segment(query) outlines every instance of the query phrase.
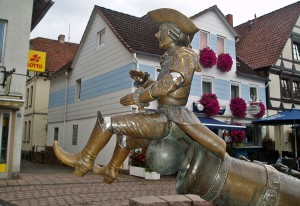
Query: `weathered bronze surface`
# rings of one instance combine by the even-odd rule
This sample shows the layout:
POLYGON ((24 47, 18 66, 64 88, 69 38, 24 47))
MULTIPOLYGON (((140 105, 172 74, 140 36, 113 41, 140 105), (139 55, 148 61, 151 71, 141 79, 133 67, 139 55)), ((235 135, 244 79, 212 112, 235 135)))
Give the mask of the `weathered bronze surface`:
POLYGON ((176 186, 178 193, 187 194, 196 194, 207 200, 216 202, 220 205, 300 205, 300 180, 277 171, 271 166, 252 163, 232 158, 226 153, 226 145, 224 141, 200 123, 197 117, 190 111, 185 108, 189 96, 192 79, 195 71, 201 71, 197 56, 190 47, 190 43, 195 33, 199 30, 190 19, 179 12, 172 9, 159 9, 147 13, 151 18, 161 26, 156 36, 160 47, 166 51, 161 58, 161 71, 156 81, 149 78, 147 74, 141 71, 130 70, 130 77, 135 80, 135 84, 139 88, 133 93, 125 96, 119 101, 123 106, 134 105, 141 107, 147 106, 149 102, 157 100, 159 105, 157 112, 150 113, 146 112, 105 118, 98 112, 96 124, 86 145, 81 152, 74 154, 67 153, 59 146, 58 142, 54 142, 54 151, 58 158, 64 163, 75 168, 74 173, 79 176, 84 176, 90 170, 104 176, 104 181, 109 184, 117 179, 119 168, 127 157, 130 149, 143 147, 148 145, 147 160, 151 168, 162 174, 169 174, 178 171, 176 186), (95 159, 114 133, 117 135, 118 140, 111 160, 107 166, 100 167, 94 164, 95 159))

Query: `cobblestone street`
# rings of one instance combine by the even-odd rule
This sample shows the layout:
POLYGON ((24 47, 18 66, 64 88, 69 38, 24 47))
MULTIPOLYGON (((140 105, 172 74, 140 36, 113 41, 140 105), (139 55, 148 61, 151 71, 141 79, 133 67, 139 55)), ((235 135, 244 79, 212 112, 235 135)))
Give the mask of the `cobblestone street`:
POLYGON ((175 177, 171 176, 163 176, 160 180, 152 181, 127 175, 120 175, 121 181, 112 183, 110 186, 102 182, 102 177, 91 173, 82 178, 73 175, 71 168, 57 167, 49 167, 48 169, 43 165, 37 165, 30 163, 26 168, 21 167, 21 172, 18 179, 10 180, 0 180, 0 205, 29 205, 27 206, 36 205, 99 205, 103 206, 110 205, 128 205, 129 198, 136 197, 158 195, 171 195, 176 194, 175 189, 175 177))

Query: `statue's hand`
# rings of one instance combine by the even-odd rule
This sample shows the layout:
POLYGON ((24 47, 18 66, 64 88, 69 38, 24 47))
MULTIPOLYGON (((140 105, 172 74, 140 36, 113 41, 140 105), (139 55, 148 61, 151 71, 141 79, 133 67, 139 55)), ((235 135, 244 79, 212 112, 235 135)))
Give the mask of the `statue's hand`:
POLYGON ((149 76, 147 76, 147 74, 142 71, 132 70, 130 70, 129 75, 130 73, 130 77, 138 83, 142 84, 143 83, 147 80, 149 76))
POLYGON ((124 106, 134 105, 135 104, 134 97, 134 93, 130 93, 132 94, 129 94, 125 96, 120 99, 120 103, 124 106))

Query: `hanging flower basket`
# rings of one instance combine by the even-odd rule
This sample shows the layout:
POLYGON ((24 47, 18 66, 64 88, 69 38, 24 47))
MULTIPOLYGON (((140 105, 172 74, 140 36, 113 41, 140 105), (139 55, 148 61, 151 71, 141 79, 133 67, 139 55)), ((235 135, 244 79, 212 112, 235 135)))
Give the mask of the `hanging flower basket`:
POLYGON ((239 97, 231 99, 230 104, 230 108, 233 116, 240 118, 242 118, 246 116, 246 113, 247 107, 246 103, 242 98, 239 97))
POLYGON ((203 94, 199 102, 203 105, 205 111, 208 117, 210 117, 214 116, 218 114, 220 110, 220 106, 216 95, 211 93, 207 94, 203 94))
POLYGON ((217 64, 217 68, 224 72, 229 72, 231 70, 233 63, 233 61, 231 57, 228 53, 226 54, 223 53, 218 56, 217 64))
POLYGON ((260 112, 258 114, 254 115, 254 117, 259 118, 260 118, 264 115, 266 110, 265 105, 261 102, 259 102, 258 105, 260 108, 260 112))
POLYGON ((207 68, 211 68, 216 64, 217 60, 215 52, 211 49, 207 47, 208 48, 205 48, 201 50, 200 51, 200 57, 199 61, 203 67, 207 68))

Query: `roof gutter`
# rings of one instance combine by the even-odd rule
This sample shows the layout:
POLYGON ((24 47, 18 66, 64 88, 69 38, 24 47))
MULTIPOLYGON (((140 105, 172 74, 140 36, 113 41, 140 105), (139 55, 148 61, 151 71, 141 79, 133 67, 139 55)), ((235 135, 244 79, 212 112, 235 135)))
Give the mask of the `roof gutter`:
POLYGON ((145 55, 147 55, 155 57, 160 57, 161 55, 151 53, 145 52, 135 50, 131 52, 133 53, 145 55))
POLYGON ((253 75, 242 73, 238 71, 236 71, 236 74, 248 77, 259 79, 265 81, 270 81, 270 79, 266 78, 253 75))

